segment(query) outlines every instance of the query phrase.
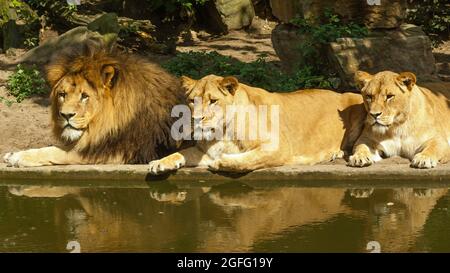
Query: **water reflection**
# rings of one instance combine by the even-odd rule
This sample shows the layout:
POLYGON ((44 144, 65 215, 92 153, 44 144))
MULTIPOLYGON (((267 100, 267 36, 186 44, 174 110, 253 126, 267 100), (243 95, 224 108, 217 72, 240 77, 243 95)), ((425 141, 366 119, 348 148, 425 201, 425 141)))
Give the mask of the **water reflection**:
POLYGON ((47 251, 68 252, 65 248, 68 241, 79 241, 82 252, 114 251, 153 252, 232 252, 251 251, 266 252, 366 252, 366 243, 375 240, 381 244, 382 252, 429 251, 450 251, 450 197, 445 189, 414 189, 410 188, 386 189, 302 188, 288 187, 256 189, 242 183, 234 182, 211 187, 181 189, 169 183, 154 184, 146 189, 133 189, 20 186, 0 187, 0 251, 47 251))

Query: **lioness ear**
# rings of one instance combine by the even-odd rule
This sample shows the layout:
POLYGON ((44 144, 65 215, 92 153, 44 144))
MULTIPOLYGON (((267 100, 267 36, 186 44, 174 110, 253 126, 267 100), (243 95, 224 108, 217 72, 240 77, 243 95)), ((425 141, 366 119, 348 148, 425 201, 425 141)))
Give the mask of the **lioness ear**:
POLYGON ((399 74, 396 79, 402 84, 407 87, 407 88, 410 92, 416 83, 416 75, 410 72, 403 72, 399 74))
POLYGON ((111 65, 107 65, 102 68, 102 80, 104 85, 110 87, 112 87, 113 83, 113 79, 116 74, 116 72, 115 68, 111 65))
POLYGON ((182 86, 187 94, 189 94, 191 92, 197 81, 186 76, 181 76, 182 86))
POLYGON ((220 85, 232 95, 234 95, 237 89, 239 84, 238 80, 234 77, 229 76, 224 78, 223 78, 220 83, 220 85))
POLYGON ((373 75, 363 71, 358 71, 355 73, 354 80, 356 84, 356 87, 360 90, 369 82, 373 79, 373 75))

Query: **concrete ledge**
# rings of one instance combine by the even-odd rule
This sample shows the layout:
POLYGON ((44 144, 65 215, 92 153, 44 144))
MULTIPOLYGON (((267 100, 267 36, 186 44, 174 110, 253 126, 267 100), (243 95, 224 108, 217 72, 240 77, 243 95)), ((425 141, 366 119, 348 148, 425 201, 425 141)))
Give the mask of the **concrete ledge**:
POLYGON ((14 168, 8 167, 4 164, 0 164, 0 184, 47 184, 58 185, 140 187, 147 187, 152 183, 159 181, 166 181, 185 186, 208 186, 236 180, 257 186, 284 186, 288 185, 297 186, 344 186, 361 187, 370 185, 379 187, 386 186, 411 186, 432 187, 450 185, 450 164, 440 165, 433 169, 414 169, 409 167, 408 161, 396 159, 390 159, 366 168, 355 168, 347 167, 343 161, 312 166, 286 166, 260 170, 245 174, 239 174, 214 173, 202 168, 184 168, 170 174, 156 177, 148 174, 147 165, 85 165, 55 166, 28 168, 14 168))

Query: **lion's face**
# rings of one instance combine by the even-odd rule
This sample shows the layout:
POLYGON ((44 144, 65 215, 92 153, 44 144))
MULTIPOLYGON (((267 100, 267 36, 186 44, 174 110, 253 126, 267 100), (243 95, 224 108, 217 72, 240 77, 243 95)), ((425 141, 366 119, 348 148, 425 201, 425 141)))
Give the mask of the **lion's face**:
POLYGON ((188 104, 189 105, 194 123, 194 129, 199 128, 203 128, 205 138, 207 139, 213 135, 216 130, 223 130, 226 125, 225 119, 226 107, 233 104, 234 100, 234 96, 239 84, 237 80, 233 77, 225 77, 225 78, 213 75, 209 75, 197 81, 184 76, 182 77, 183 85, 187 94, 188 104))
POLYGON ((355 76, 355 80, 361 91, 366 109, 368 113, 366 121, 367 126, 371 126, 372 130, 377 133, 384 134, 389 130, 405 122, 410 110, 410 97, 416 82, 416 78, 414 74, 409 72, 404 72, 400 74, 387 71, 382 72, 372 75, 362 71, 358 71, 355 76))
POLYGON ((68 142, 73 142, 79 140, 90 124, 95 118, 102 111, 102 107, 105 103, 105 99, 109 98, 108 93, 109 89, 107 85, 97 84, 87 79, 81 72, 77 74, 69 74, 62 78, 53 88, 52 94, 54 107, 54 122, 61 134, 61 138, 68 142))

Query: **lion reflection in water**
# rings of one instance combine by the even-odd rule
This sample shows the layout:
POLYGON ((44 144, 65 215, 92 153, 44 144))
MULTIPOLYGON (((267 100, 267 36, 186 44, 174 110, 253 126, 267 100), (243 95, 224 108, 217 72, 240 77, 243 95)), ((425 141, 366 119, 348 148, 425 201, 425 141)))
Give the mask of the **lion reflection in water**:
MULTIPOLYGON (((123 251, 186 251, 213 252, 252 251, 256 243, 266 240, 274 240, 299 227, 330 222, 338 216, 358 218, 366 227, 364 237, 380 242, 383 251, 409 251, 413 244, 417 234, 421 232, 430 213, 439 199, 447 193, 447 189, 436 189, 430 190, 408 189, 380 190, 376 189, 300 188, 255 189, 247 185, 235 183, 211 187, 193 188, 180 190, 174 184, 152 189, 109 189, 104 191, 71 187, 10 187, 9 192, 14 195, 35 198, 72 198, 77 200, 77 206, 68 206, 66 202, 55 201, 55 225, 74 231, 73 235, 65 234, 67 240, 77 240, 81 245, 84 252, 116 250, 123 251), (183 244, 184 248, 179 250, 175 247, 183 244)), ((364 253, 366 245, 361 245, 358 249, 364 253)))

